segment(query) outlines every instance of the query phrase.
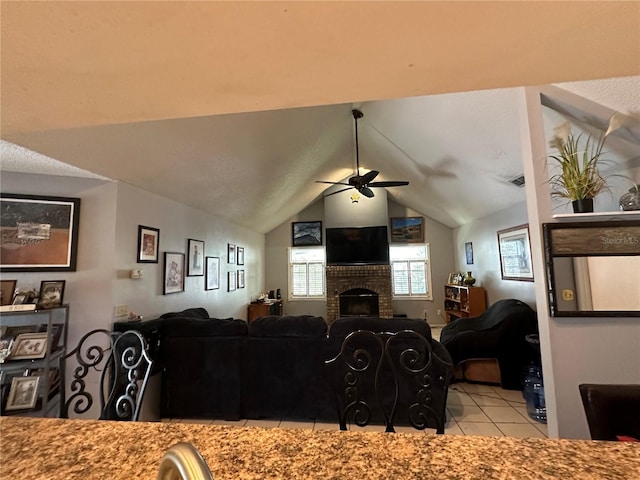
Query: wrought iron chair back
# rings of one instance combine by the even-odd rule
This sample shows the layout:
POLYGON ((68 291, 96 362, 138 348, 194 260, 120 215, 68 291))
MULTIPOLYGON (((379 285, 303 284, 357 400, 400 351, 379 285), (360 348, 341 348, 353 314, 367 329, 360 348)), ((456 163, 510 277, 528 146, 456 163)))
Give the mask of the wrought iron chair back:
POLYGON ((109 420, 123 420, 138 421, 142 400, 153 363, 148 354, 146 342, 139 332, 129 331, 121 333, 98 329, 89 332, 82 337, 75 349, 66 355, 65 360, 74 359, 78 365, 74 370, 69 386, 70 394, 68 398, 63 393, 61 413, 62 418, 68 418, 70 410, 77 416, 85 415, 90 411, 94 403, 94 395, 87 386, 97 383, 100 414, 98 419, 109 420))
POLYGON ((446 419, 446 402, 450 377, 453 365, 434 353, 429 341, 415 331, 405 330, 394 333, 359 330, 349 334, 344 340, 337 356, 325 362, 329 379, 335 394, 340 430, 347 430, 348 421, 362 427, 374 421, 383 421, 386 432, 396 432, 394 427, 399 408, 402 409, 402 421, 420 430, 434 426, 437 433, 443 433, 446 419))

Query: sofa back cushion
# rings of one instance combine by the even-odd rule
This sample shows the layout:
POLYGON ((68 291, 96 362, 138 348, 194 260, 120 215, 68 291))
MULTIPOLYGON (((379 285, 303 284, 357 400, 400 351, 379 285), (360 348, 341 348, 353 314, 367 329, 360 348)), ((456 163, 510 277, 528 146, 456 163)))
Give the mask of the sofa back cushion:
POLYGON ((183 317, 171 317, 165 319, 163 328, 165 337, 175 338, 196 337, 240 336, 247 336, 247 324, 244 320, 231 318, 219 319, 214 318, 206 319, 183 317))
POLYGON ((403 330, 411 330, 418 333, 428 340, 432 340, 431 329, 428 323, 421 319, 395 318, 363 317, 343 317, 335 320, 330 326, 329 333, 329 338, 343 339, 351 332, 359 330, 367 330, 375 332, 390 332, 394 333, 403 330))
POLYGON ((253 337, 294 337, 313 338, 326 337, 327 333, 327 323, 324 318, 306 315, 294 316, 284 316, 270 315, 257 318, 251 321, 248 326, 248 336, 253 337))
POLYGON ((200 307, 196 307, 187 309, 181 312, 171 312, 163 314, 158 318, 164 319, 188 317, 186 318, 209 319, 210 317, 208 311, 204 308, 200 307))

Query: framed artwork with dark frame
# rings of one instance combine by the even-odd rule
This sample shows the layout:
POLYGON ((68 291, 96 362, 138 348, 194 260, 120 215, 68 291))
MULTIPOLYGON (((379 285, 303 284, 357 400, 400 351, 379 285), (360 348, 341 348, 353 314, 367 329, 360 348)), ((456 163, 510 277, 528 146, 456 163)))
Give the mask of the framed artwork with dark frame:
POLYGON ((292 222, 292 247, 305 246, 322 246, 322 221, 312 221, 310 222, 292 222))
POLYGON ((203 260, 204 256, 204 249, 205 245, 203 241, 192 239, 188 239, 188 245, 187 276, 204 276, 204 264, 203 260))
POLYGON ((58 280, 54 281, 41 281, 39 297, 37 303, 37 309, 48 309, 61 306, 63 301, 64 292, 66 281, 64 280, 58 280))
POLYGON ((236 255, 237 265, 244 265, 244 247, 237 247, 236 250, 236 255))
POLYGON ((466 242, 465 244, 465 248, 466 264, 471 265, 474 263, 473 252, 473 246, 472 242, 466 242))
POLYGON ((237 275, 235 271, 229 271, 228 274, 228 291, 236 291, 237 275))
POLYGON ((230 264, 235 264, 236 260, 235 256, 236 254, 236 246, 233 244, 228 244, 227 258, 227 262, 230 264))
POLYGON ((184 292, 184 266, 185 254, 173 252, 164 252, 164 264, 163 287, 163 295, 184 292))
POLYGON ((528 224, 525 224, 502 230, 497 232, 499 251, 502 280, 528 281, 534 281, 534 277, 532 265, 529 232, 528 224))
POLYGON ((391 227, 391 243, 424 243, 424 217, 393 217, 390 219, 391 227))
POLYGON ((0 244, 0 271, 23 272, 34 271, 76 271, 76 266, 80 202, 79 198, 8 194, 0 194, 0 225, 2 229, 0 244))
POLYGON ((238 270, 237 273, 237 286, 240 290, 241 289, 245 288, 245 270, 238 270))
POLYGON ((12 410, 29 409, 35 407, 38 396, 38 387, 40 376, 24 376, 20 377, 13 377, 5 409, 7 411, 12 410))
POLYGON ((159 229, 147 226, 139 225, 138 228, 138 240, 137 263, 158 263, 159 257, 158 253, 159 251, 159 229))
POLYGON ((14 297, 15 288, 18 280, 0 280, 0 305, 9 305, 13 303, 14 297))
POLYGON ((219 289, 220 275, 220 257, 206 257, 205 259, 206 263, 205 290, 212 290, 219 289))

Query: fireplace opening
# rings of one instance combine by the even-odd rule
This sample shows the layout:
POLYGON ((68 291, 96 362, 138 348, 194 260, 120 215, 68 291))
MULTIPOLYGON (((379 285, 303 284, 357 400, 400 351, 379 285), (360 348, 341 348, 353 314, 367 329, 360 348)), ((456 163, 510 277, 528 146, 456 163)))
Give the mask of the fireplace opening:
POLYGON ((367 316, 379 316, 379 297, 377 293, 368 289, 357 288, 348 290, 340 294, 339 303, 340 317, 367 316))

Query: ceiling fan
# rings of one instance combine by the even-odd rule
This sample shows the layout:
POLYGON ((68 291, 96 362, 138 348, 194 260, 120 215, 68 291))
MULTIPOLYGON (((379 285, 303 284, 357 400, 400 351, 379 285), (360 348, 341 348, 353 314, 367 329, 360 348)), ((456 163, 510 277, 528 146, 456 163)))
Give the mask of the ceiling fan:
POLYGON ((353 109, 352 112, 354 118, 355 126, 356 154, 356 166, 355 175, 349 178, 347 183, 343 182, 321 181, 316 181, 316 183, 321 183, 337 185, 346 185, 346 188, 330 193, 324 196, 333 195, 354 188, 363 195, 369 198, 374 197, 374 193, 370 188, 383 187, 407 186, 410 182, 406 181, 384 181, 372 182, 379 173, 377 170, 372 170, 360 176, 359 165, 358 125, 358 120, 364 116, 361 110, 353 109))

